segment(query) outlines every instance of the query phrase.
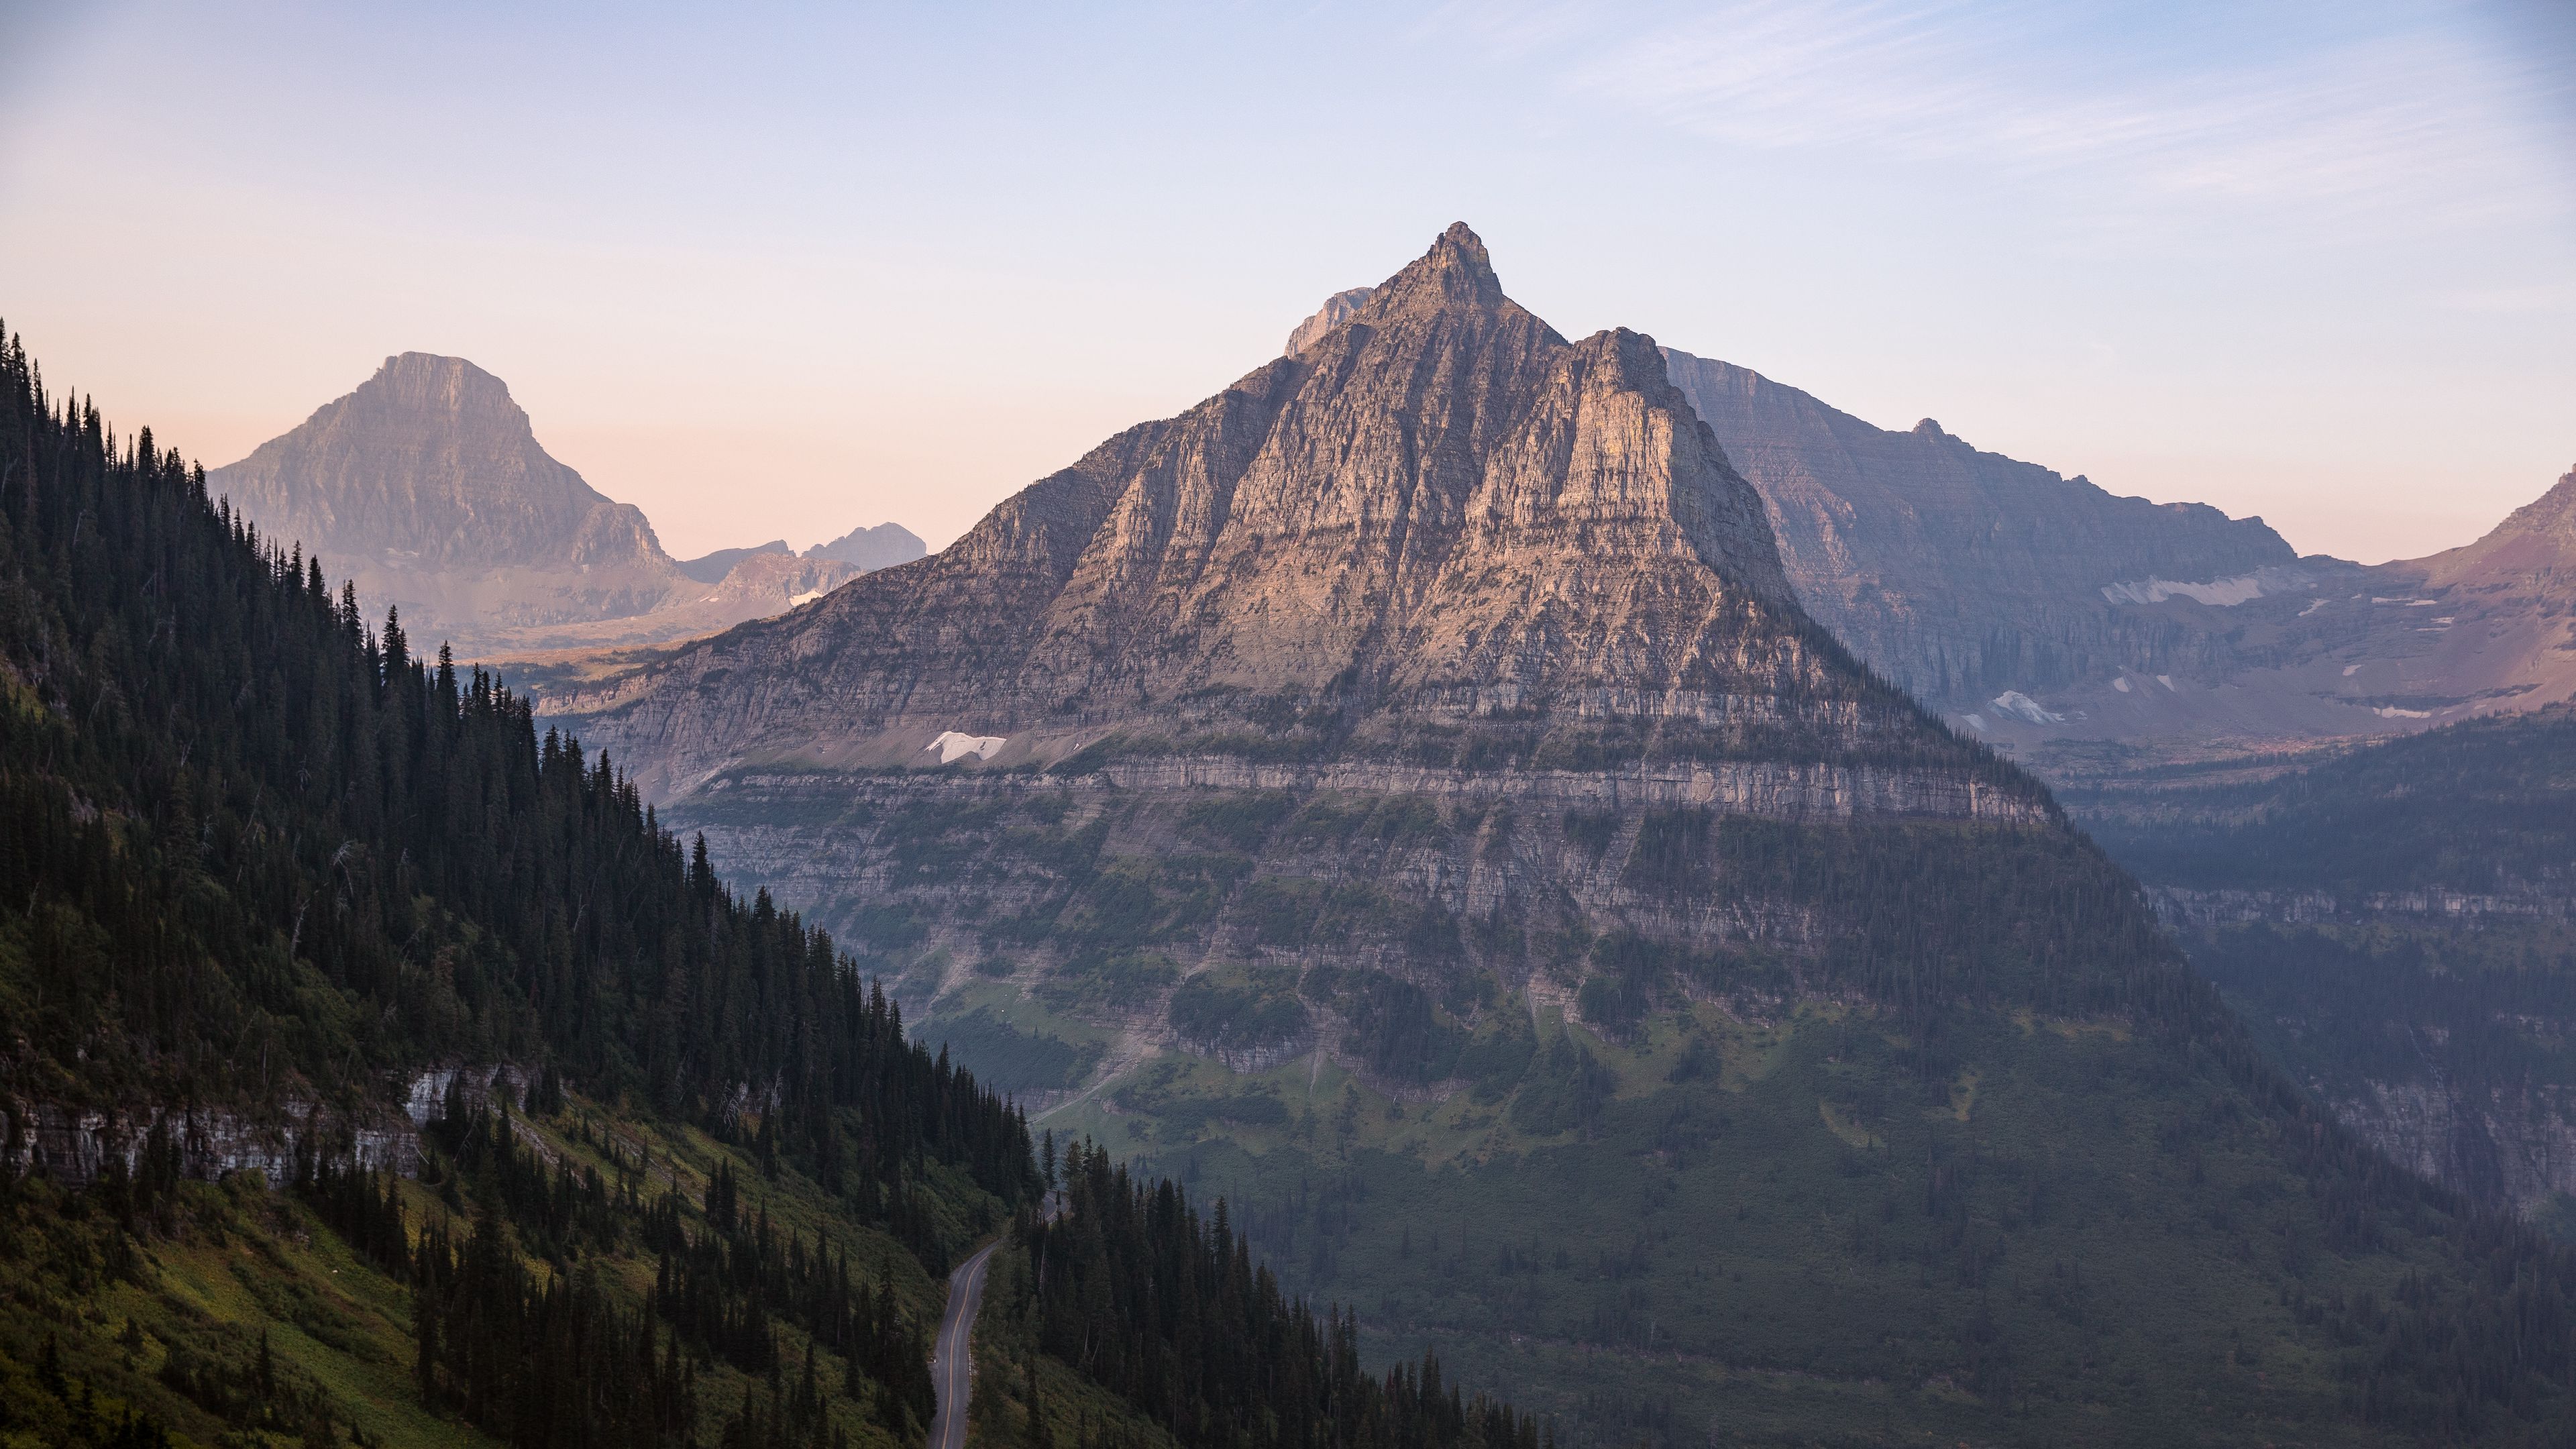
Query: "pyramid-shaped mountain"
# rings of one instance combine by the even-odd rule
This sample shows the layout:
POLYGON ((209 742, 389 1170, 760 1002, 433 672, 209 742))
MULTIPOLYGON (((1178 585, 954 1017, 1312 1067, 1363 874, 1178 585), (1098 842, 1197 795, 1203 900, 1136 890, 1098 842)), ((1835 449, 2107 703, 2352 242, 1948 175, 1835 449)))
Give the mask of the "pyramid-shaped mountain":
POLYGON ((239 462, 211 471, 208 485, 269 536, 292 542, 356 585, 370 615, 399 607, 416 638, 451 641, 469 655, 518 650, 661 642, 707 633, 816 598, 861 570, 838 560, 744 552, 717 570, 692 572, 666 554, 641 510, 606 497, 540 446, 528 415, 502 380, 463 358, 409 352, 390 357, 369 380, 239 462))
POLYGON ((272 535, 296 537, 326 557, 360 563, 384 558, 416 569, 485 568, 648 567, 669 563, 642 512, 604 497, 539 445, 527 414, 500 379, 464 359, 412 352, 389 357, 375 375, 354 391, 321 407, 303 424, 212 475, 210 482, 272 535))
MULTIPOLYGON (((1863 797, 1894 808, 1963 809, 1991 768, 1862 672, 1796 608, 1758 498, 1670 382, 1652 339, 1619 329, 1571 343, 1504 295, 1480 240, 1459 225, 1297 357, 1276 360, 1177 418, 1134 427, 1009 500, 940 556, 871 576, 812 610, 714 640, 612 690, 563 702, 658 788, 675 793, 745 760, 874 767, 938 763, 932 742, 949 733, 998 741, 986 766, 1165 753, 1304 762, 1429 761, 1447 739, 1452 770, 1470 747, 1531 765, 1563 752, 1685 791, 1721 789, 1708 765, 1738 766, 1722 786, 1844 809, 1863 797)), ((2031 811, 2031 793, 2005 788, 1977 808, 2031 811)))
POLYGON ((2488 1389, 2450 1389, 2427 1345, 2504 1332, 2500 1273, 2459 1249, 2453 1205, 2317 1118, 2159 934, 2138 893, 2027 778, 1868 673, 1799 609, 1756 496, 1639 334, 1566 340, 1504 296, 1479 240, 1460 226, 1321 334, 1178 417, 1133 428, 1004 503, 952 547, 544 707, 635 775, 726 872, 827 924, 886 978, 918 1027, 1067 1136, 1147 1160, 1226 1200, 1294 1291, 1350 1306, 1369 1354, 1442 1361, 1609 1441, 2102 1443, 2361 1443, 2394 1422, 2509 1427, 2560 1411, 2554 1386, 2517 1409, 2488 1389))

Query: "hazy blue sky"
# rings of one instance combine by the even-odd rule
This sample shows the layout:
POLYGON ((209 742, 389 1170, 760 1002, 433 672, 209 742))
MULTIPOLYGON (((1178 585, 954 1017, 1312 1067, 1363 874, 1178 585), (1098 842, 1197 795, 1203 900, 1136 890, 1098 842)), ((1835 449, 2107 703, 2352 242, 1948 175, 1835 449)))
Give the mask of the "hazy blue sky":
POLYGON ((942 544, 999 498, 1137 419, 1176 412, 1262 362, 1327 291, 1383 278, 1462 217, 1485 236, 1508 290, 1571 336, 1619 323, 1760 370, 1888 427, 1929 415, 1972 442, 2135 493, 2265 515, 2299 547, 2378 560, 2465 542, 2576 462, 2576 38, 2570 4, 1998 4, 1822 3, 853 7, 90 5, 0 3, 0 313, 63 383, 215 464, 235 459, 406 348, 464 354, 508 380, 549 448, 610 495, 643 505, 675 553, 785 536, 799 545, 889 516, 942 544))

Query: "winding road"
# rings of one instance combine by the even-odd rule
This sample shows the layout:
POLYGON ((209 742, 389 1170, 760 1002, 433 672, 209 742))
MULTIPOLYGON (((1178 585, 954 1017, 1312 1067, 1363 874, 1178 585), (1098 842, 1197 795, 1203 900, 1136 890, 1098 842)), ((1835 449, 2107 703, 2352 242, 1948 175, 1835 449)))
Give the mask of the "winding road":
POLYGON ((981 1305, 988 1263, 999 1243, 986 1245, 951 1271, 947 1301, 934 1346, 931 1365, 937 1400, 928 1440, 929 1449, 964 1449, 967 1438, 967 1408, 972 1386, 971 1331, 981 1305))

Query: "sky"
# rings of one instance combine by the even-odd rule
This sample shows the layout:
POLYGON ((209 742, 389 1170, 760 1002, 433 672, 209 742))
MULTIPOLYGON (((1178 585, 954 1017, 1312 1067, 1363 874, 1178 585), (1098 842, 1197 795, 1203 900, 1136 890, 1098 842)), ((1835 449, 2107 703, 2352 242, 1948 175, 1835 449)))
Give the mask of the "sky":
POLYGON ((214 466, 243 456, 406 349, 464 355, 508 381, 550 452, 649 516, 675 555, 784 537, 798 547, 889 518, 942 546, 997 501, 1136 421, 1176 413, 1262 363, 1329 291, 1382 280, 1461 218, 1483 235, 1508 292, 1571 337, 1619 324, 1760 371, 1888 428, 1929 416, 1972 443, 2135 494, 2263 516, 2300 549, 2374 561, 2467 543, 2576 462, 2576 7, 2557 0, 2444 3, 1600 3, 825 6, 0 4, 0 316, 62 385, 214 466))

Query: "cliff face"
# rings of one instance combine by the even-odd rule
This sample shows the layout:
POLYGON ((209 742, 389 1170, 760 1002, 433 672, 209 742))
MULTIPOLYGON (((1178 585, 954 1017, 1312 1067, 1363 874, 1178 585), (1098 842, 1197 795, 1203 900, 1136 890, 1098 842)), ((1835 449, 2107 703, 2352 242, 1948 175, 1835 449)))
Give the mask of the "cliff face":
MULTIPOLYGON (((1479 239, 1460 226, 1310 342, 1175 418, 1138 425, 1008 500, 941 555, 865 576, 797 614, 745 626, 543 708, 615 758, 732 869, 876 948, 906 951, 915 999, 1029 965, 1061 981, 1094 969, 1113 939, 1207 968, 1264 957, 1291 918, 1344 922, 1298 950, 1301 972, 1352 967, 1421 981, 1475 979, 1570 1010, 1602 960, 1526 944, 1646 931, 1684 955, 1772 941, 1805 950, 1865 911, 1799 899, 1715 863, 1755 844, 1720 823, 2054 831, 2046 796, 1864 673, 1799 610, 1756 495, 1673 384, 1651 339, 1618 329, 1570 342, 1505 296, 1479 239), (1089 900, 1105 879, 1131 882, 1122 905, 1089 900), (1467 946, 1466 921, 1522 945, 1467 946)), ((1096 1019, 1163 1044, 1187 1042, 1160 1010, 1170 980, 1096 1019)))
POLYGON ((871 575, 808 613, 710 641, 615 689, 559 703, 671 790, 735 761, 791 756, 830 763, 904 764, 947 730, 1010 741, 989 763, 1057 760, 1115 728, 1199 729, 1364 700, 1351 722, 1363 742, 1417 719, 1690 719, 1699 730, 1813 717, 1796 728, 1847 744, 1905 708, 1895 695, 1864 683, 1797 610, 1757 498, 1671 383, 1651 340, 1619 330, 1571 344, 1503 295, 1478 240, 1458 227, 1299 357, 1273 362, 1178 418, 1135 427, 1008 501, 937 558, 871 575))
POLYGON ((1978 706, 2005 690, 2036 692, 2132 670, 2143 674, 2207 671, 2217 646, 2200 629, 2137 605, 2181 589, 2250 596, 2279 587, 2297 557, 2260 519, 2232 520, 2212 507, 2116 497, 2087 481, 1974 448, 1926 418, 1907 433, 1883 430, 1743 367, 1667 349, 1673 379, 1763 497, 1791 579, 1807 609, 1872 666, 1927 701, 1978 706))
POLYGON ((2139 876, 2165 926, 2266 1037, 2276 1056, 2356 1131, 2396 1158, 2489 1205, 2541 1216, 2576 1192, 2576 918, 2576 710, 2563 706, 2487 718, 2299 762, 2280 754, 2149 772, 2068 790, 2065 804, 2099 842, 2139 876))
POLYGON ((322 561, 326 575, 353 580, 371 614, 398 605, 415 637, 452 641, 468 655, 662 641, 712 632, 745 619, 781 611, 857 575, 858 567, 830 559, 776 561, 756 552, 694 575, 666 555, 641 511, 603 496, 539 445, 528 417, 501 380, 463 359, 407 352, 389 359, 373 378, 242 461, 210 472, 208 485, 271 537, 294 541, 322 561))

